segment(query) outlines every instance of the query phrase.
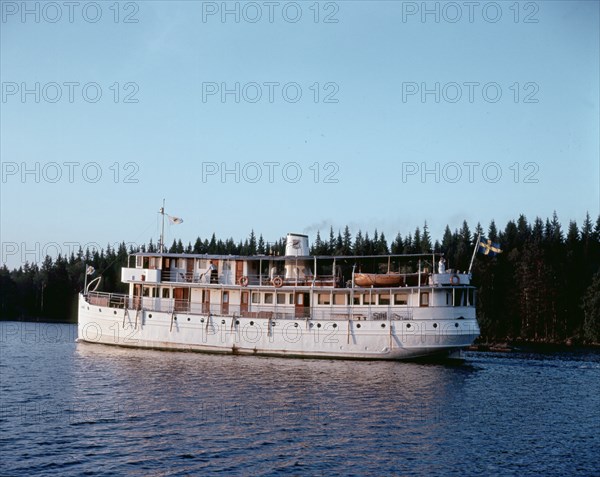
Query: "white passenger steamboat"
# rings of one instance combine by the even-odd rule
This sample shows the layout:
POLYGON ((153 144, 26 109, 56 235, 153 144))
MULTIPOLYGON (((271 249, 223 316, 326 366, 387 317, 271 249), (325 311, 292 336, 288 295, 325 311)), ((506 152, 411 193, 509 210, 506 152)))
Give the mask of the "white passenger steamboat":
POLYGON ((287 234, 285 256, 264 255, 252 256, 158 253, 135 253, 129 256, 128 266, 122 268, 121 279, 129 285, 129 294, 104 293, 86 290, 79 296, 78 333, 80 341, 141 348, 292 357, 398 360, 432 356, 456 356, 480 334, 475 312, 475 289, 470 284, 470 274, 446 270, 441 259, 439 269, 435 272, 436 255, 336 256, 310 256, 307 235, 287 234), (394 286, 387 286, 386 274, 395 276, 394 286))

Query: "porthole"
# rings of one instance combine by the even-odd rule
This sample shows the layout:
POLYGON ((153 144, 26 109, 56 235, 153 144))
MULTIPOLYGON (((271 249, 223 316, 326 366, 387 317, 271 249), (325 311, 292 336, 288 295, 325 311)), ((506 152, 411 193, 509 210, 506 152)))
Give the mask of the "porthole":
POLYGON ((175 315, 173 318, 174 321, 177 321, 177 317, 175 315))
POLYGON ((116 315, 117 313, 116 309, 114 312, 113 310, 113 314, 116 315))
POLYGON ((458 323, 457 323, 455 323, 455 327, 457 327, 458 329, 459 325, 458 323))
POLYGON ((235 323, 237 325, 241 324, 240 323, 239 320, 236 320, 235 323))
POLYGON ((153 315, 151 314, 149 314, 149 318, 152 318, 153 315))
POLYGON ((407 328, 411 328, 411 324, 407 324, 406 327, 407 328))
POLYGON ((298 327, 298 323, 294 323, 294 327, 298 327))
POLYGON ((385 323, 382 323, 381 326, 383 328, 387 327, 386 326, 385 323))
POLYGON ((309 325, 310 328, 314 327, 314 325, 315 324, 311 323, 309 325))
POLYGON ((187 321, 191 321, 190 316, 189 318, 188 316, 187 321))
POLYGON ((436 324, 435 322, 433 325, 433 328, 437 328, 438 326, 437 322, 436 324))
POLYGON ((254 321, 250 321, 250 325, 253 326, 254 325, 254 321))
POLYGON ((204 323, 204 318, 201 318, 200 321, 202 323, 204 323))
POLYGON ((221 324, 225 324, 225 320, 223 320, 222 319, 221 324))
POLYGON ((319 322, 317 325, 318 328, 321 328, 321 324, 319 322))
POLYGON ((102 312, 102 310, 103 309, 99 308, 99 312, 102 312))
POLYGON ((335 323, 333 324, 333 328, 337 328, 338 325, 335 323))
POLYGON ((357 328, 361 328, 361 324, 357 324, 356 326, 357 328))

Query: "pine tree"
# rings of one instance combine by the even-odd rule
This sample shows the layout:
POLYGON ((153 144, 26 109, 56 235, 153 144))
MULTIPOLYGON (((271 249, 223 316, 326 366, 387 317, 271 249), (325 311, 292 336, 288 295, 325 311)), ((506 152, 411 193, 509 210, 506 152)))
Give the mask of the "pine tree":
POLYGON ((352 237, 348 226, 346 225, 344 229, 343 238, 343 242, 342 255, 351 255, 352 253, 352 237))
POLYGON ((395 239, 394 240, 391 245, 391 253, 394 254, 401 254, 403 250, 403 240, 401 235, 400 232, 398 232, 395 239))
POLYGON ((265 244, 262 233, 260 234, 257 246, 257 254, 262 255, 266 254, 265 253, 265 244))
POLYGON ((597 344, 600 343, 600 272, 596 273, 591 284, 587 289, 583 298, 583 308, 585 316, 584 325, 584 337, 588 342, 597 344))
POLYGON ((421 250, 419 250, 423 253, 428 253, 432 251, 432 247, 431 238, 428 229, 427 223, 426 221, 424 222, 423 233, 421 239, 421 250))

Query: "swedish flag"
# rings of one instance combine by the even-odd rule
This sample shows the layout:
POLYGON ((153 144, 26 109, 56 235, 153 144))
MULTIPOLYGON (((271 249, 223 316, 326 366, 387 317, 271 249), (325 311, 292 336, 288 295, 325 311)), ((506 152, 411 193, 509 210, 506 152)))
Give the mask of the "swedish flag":
POLYGON ((490 256, 494 256, 503 252, 500 248, 500 244, 492 242, 491 240, 481 237, 479 241, 478 249, 479 253, 490 256))

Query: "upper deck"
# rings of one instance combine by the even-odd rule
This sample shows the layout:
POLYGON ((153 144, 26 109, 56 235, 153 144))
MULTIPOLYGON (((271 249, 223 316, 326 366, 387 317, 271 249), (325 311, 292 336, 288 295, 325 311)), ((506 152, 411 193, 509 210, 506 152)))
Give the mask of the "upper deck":
POLYGON ((364 286, 354 282, 355 274, 369 275, 373 277, 398 277, 398 285, 383 287, 392 288, 415 286, 443 286, 458 285, 465 286, 470 284, 470 275, 465 272, 461 273, 450 269, 443 273, 435 273, 434 268, 435 255, 407 255, 393 254, 385 255, 313 256, 309 255, 277 256, 267 255, 245 256, 197 254, 155 253, 137 253, 130 256, 129 266, 122 269, 122 279, 123 283, 152 285, 171 284, 194 287, 199 286, 207 287, 240 286, 258 287, 359 288, 372 288, 378 285, 364 286))

